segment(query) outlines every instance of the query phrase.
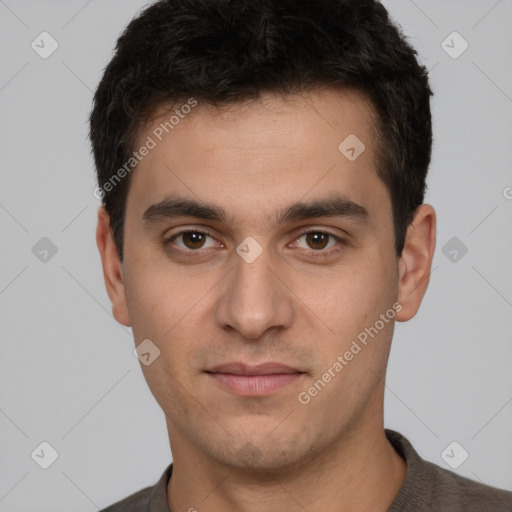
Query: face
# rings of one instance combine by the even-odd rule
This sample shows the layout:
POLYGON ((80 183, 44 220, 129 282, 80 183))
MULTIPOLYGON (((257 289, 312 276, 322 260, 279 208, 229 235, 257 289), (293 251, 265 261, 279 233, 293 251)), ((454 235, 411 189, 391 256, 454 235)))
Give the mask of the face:
POLYGON ((276 470, 299 465, 354 430, 380 425, 384 376, 396 314, 407 301, 401 289, 408 266, 395 255, 390 195, 376 173, 372 108, 361 93, 326 90, 295 97, 264 96, 259 100, 219 110, 199 104, 163 137, 159 125, 169 119, 169 114, 154 118, 139 134, 137 149, 152 138, 155 144, 133 172, 126 206, 124 260, 118 274, 112 270, 119 264, 113 251, 102 250, 108 288, 117 320, 132 327, 136 344, 151 339, 150 351, 161 352, 151 364, 141 366, 150 389, 166 415, 174 457, 181 450, 229 467, 276 470), (215 368, 228 363, 243 363, 260 375, 242 376, 240 367, 215 368), (252 367, 267 362, 283 364, 290 368, 256 369, 252 367))

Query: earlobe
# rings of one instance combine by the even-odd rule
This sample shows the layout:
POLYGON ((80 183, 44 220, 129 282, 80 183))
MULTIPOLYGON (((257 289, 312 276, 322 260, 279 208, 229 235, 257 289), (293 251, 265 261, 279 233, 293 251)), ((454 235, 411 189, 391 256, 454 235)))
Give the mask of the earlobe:
POLYGON ((114 242, 111 229, 109 216, 102 204, 98 211, 98 220, 96 232, 96 240, 102 263, 104 279, 107 292, 112 303, 112 311, 113 315, 117 321, 126 326, 131 326, 131 322, 127 306, 124 281, 123 276, 123 271, 116 246, 114 242))
POLYGON ((436 240, 436 216, 435 211, 431 205, 423 204, 416 210, 413 220, 408 228, 404 248, 399 263, 399 279, 398 302, 403 306, 396 316, 397 321, 407 321, 416 315, 428 285, 429 281, 436 240))

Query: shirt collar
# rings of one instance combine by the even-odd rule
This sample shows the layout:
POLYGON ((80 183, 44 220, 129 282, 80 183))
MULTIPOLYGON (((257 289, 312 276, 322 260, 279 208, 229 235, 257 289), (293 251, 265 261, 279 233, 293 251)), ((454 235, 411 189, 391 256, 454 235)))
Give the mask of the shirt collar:
MULTIPOLYGON (((388 440, 399 454, 407 463, 407 472, 405 481, 390 510, 392 512, 401 510, 406 504, 410 506, 417 498, 418 490, 414 485, 423 462, 408 440, 404 436, 397 432, 389 429, 385 429, 386 436, 388 440)), ((165 470, 159 480, 153 488, 150 496, 148 512, 170 512, 168 504, 167 487, 172 474, 173 464, 171 463, 165 470)))
POLYGON ((152 491, 150 496, 148 512, 170 512, 168 504, 167 489, 168 483, 172 473, 173 464, 171 463, 165 470, 161 477, 154 487, 152 491))

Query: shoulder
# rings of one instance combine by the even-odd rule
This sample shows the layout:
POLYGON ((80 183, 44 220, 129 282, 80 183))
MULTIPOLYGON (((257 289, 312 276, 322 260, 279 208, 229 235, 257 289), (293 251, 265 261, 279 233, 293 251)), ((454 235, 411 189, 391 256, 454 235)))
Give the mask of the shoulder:
POLYGON ((512 492, 487 485, 462 476, 423 459, 418 454, 407 439, 397 432, 386 429, 386 436, 395 449, 407 461, 407 472, 405 481, 389 512, 423 511, 464 512, 512 512, 512 492))
POLYGON ((438 466, 429 462, 424 463, 429 468, 429 472, 432 476, 432 500, 434 505, 441 504, 448 510, 461 511, 473 511, 482 512, 486 511, 499 512, 512 512, 512 492, 487 485, 470 479, 438 466))
POLYGON ((167 485, 171 475, 173 466, 172 462, 165 470, 159 480, 154 486, 145 488, 101 510, 100 512, 169 512, 167 501, 167 485))
POLYGON ((153 488, 151 487, 147 487, 127 497, 120 501, 115 503, 100 511, 101 512, 145 512, 148 510, 151 493, 153 488))

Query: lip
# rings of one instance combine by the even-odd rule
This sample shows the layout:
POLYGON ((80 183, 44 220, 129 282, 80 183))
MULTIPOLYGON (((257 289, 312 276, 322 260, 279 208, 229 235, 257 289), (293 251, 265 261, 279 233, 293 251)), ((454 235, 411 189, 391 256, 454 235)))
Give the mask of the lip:
POLYGON ((281 363, 275 362, 268 362, 257 365, 250 365, 240 362, 230 362, 228 363, 220 364, 207 371, 210 373, 221 373, 238 375, 261 376, 265 375, 286 374, 302 373, 297 369, 281 363))
POLYGON ((248 397, 267 396, 291 384, 301 378, 304 373, 296 369, 284 364, 273 362, 269 362, 257 365, 248 365, 238 362, 232 362, 219 365, 206 372, 209 377, 218 385, 222 388, 238 395, 248 397))

